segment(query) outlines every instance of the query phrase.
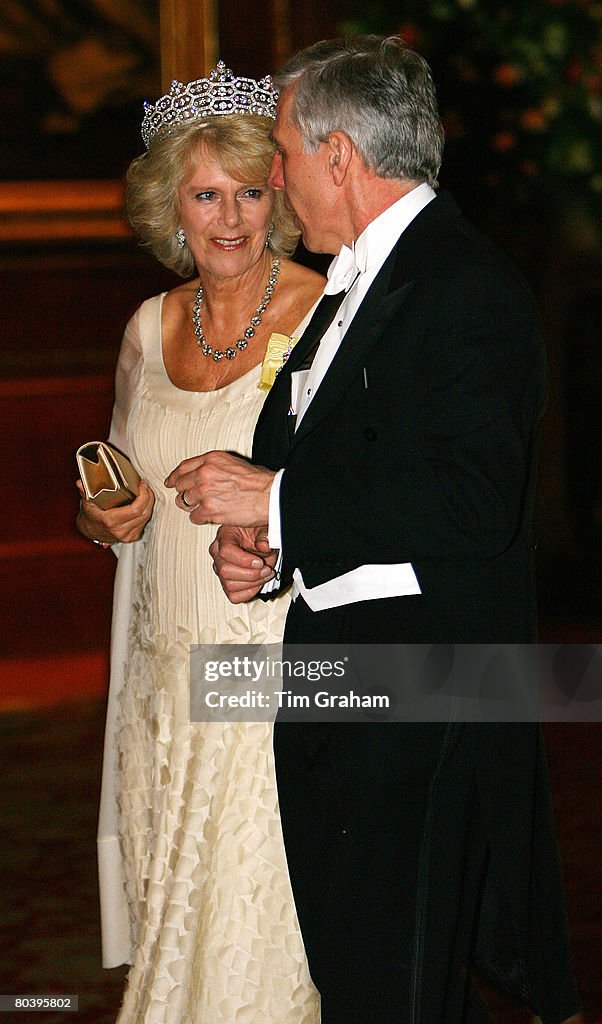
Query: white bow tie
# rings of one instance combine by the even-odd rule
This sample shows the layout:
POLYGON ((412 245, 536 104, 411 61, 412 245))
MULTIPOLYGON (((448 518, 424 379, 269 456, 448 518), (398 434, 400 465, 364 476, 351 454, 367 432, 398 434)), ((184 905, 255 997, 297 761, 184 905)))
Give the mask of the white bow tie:
POLYGON ((354 243, 351 249, 344 244, 338 255, 331 265, 328 272, 328 280, 324 290, 324 294, 333 294, 343 291, 349 291, 359 274, 364 271, 366 267, 360 266, 361 258, 358 259, 358 254, 354 243))

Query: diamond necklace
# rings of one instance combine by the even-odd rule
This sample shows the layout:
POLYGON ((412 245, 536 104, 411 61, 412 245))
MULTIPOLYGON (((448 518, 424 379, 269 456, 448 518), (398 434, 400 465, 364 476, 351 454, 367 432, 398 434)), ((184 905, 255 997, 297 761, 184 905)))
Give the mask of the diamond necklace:
POLYGON ((207 343, 202 328, 200 316, 200 310, 204 292, 200 283, 192 308, 192 321, 197 344, 205 356, 211 356, 215 362, 221 361, 224 357, 230 360, 234 359, 238 352, 247 348, 249 339, 253 337, 261 323, 263 315, 272 298, 280 270, 280 261, 279 257, 274 257, 271 264, 271 268, 265 292, 262 299, 250 321, 249 327, 244 331, 244 335, 231 346, 223 350, 213 347, 207 343))

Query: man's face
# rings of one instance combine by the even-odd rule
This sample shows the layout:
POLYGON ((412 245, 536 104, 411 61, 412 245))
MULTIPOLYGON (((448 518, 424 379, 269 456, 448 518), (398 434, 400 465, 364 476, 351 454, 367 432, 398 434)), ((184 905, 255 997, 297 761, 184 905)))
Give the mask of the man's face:
POLYGON ((268 181, 270 187, 285 190, 285 204, 294 214, 305 245, 310 251, 337 254, 342 243, 336 231, 336 189, 328 172, 328 146, 323 142, 316 152, 305 152, 299 131, 290 120, 289 113, 292 102, 291 91, 283 91, 278 106, 278 113, 272 134, 278 150, 274 157, 268 181))

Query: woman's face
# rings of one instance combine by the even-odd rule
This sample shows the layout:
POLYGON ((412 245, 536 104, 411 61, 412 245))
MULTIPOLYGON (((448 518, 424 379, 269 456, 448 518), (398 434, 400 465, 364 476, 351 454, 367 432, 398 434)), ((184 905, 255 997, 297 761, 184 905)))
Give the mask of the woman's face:
POLYGON ((221 278, 237 277, 249 270, 263 256, 274 203, 274 192, 264 180, 241 182, 230 177, 208 149, 203 148, 191 179, 178 189, 181 208, 180 222, 198 269, 221 278))

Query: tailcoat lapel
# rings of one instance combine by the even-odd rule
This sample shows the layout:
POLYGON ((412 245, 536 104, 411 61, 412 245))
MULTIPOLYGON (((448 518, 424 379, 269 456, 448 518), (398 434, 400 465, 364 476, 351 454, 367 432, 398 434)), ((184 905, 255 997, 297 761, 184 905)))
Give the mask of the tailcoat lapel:
POLYGON ((290 405, 292 373, 301 366, 314 345, 324 332, 332 317, 332 303, 321 301, 305 331, 278 374, 262 408, 255 430, 253 445, 253 461, 274 468, 280 468, 283 464, 290 447, 290 437, 287 423, 290 405))
POLYGON ((382 336, 388 324, 412 290, 412 281, 407 282, 388 294, 383 294, 383 269, 375 280, 346 334, 327 372, 294 435, 292 443, 293 447, 311 432, 329 413, 349 388, 370 350, 382 336))
MULTIPOLYGON (((462 216, 450 194, 441 193, 418 214, 401 236, 374 281, 351 324, 335 357, 293 437, 292 446, 296 445, 325 418, 347 390, 370 350, 384 334, 388 324, 411 293, 416 270, 428 256, 430 250, 437 245, 445 222, 462 216)), ((261 412, 254 436, 253 461, 277 469, 284 467, 291 445, 287 424, 291 389, 291 375, 302 363, 324 329, 324 318, 318 308, 308 327, 278 376, 261 412)))

